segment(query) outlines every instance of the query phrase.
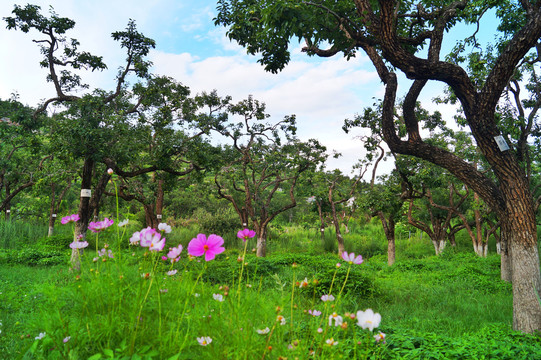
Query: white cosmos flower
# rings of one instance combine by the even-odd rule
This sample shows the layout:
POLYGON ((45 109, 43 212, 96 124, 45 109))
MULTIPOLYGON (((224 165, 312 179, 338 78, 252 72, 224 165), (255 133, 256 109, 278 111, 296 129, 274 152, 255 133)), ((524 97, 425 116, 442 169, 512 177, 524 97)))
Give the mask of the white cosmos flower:
POLYGON ((336 341, 332 338, 328 339, 327 338, 326 343, 330 346, 336 346, 338 343, 338 341, 336 341))
POLYGON ((218 301, 221 302, 225 301, 224 300, 223 295, 219 294, 213 294, 213 298, 218 301))
POLYGON ((373 329, 378 327, 381 321, 381 315, 378 313, 374 313, 372 309, 368 309, 365 311, 358 311, 356 316, 358 321, 356 324, 364 329, 368 328, 371 332, 373 329))
POLYGON ((158 226, 158 230, 163 231, 166 233, 170 233, 172 230, 171 226, 170 226, 165 223, 160 223, 158 226))
POLYGON ((198 343, 202 346, 206 346, 210 344, 212 342, 212 338, 207 336, 203 336, 205 337, 197 337, 197 339, 198 343))
POLYGON ((117 226, 119 227, 123 227, 127 225, 129 223, 129 219, 126 219, 124 220, 120 222, 119 222, 117 226))
POLYGON ((269 327, 264 328, 266 329, 256 330, 257 333, 262 335, 267 334, 271 331, 270 330, 269 327))
POLYGON ((342 325, 343 321, 343 318, 335 312, 329 316, 329 326, 333 326, 332 325, 333 320, 335 322, 335 326, 339 326, 342 325))
POLYGON ((325 302, 330 301, 334 301, 335 299, 333 295, 323 295, 321 298, 322 301, 325 302))

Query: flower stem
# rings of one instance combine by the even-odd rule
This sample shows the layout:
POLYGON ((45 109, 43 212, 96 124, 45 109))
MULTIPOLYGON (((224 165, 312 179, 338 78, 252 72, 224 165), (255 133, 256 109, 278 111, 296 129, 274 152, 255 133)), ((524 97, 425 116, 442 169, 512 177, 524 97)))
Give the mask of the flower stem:
POLYGON ((245 241, 244 251, 243 252, 241 269, 240 271, 238 285, 237 293, 237 297, 238 303, 237 301, 237 306, 240 306, 240 300, 241 284, 244 266, 245 262, 245 258, 247 249, 247 241, 245 241))

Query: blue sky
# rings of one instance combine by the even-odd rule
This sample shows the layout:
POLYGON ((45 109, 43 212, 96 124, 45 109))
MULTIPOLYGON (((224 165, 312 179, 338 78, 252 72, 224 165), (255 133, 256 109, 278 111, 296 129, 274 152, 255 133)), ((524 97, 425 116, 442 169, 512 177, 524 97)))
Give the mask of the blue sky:
MULTIPOLYGON (((216 13, 214 0, 135 0, 131 1, 109 0, 62 0, 30 2, 41 6, 46 13, 51 4, 56 13, 76 21, 75 30, 67 36, 77 38, 81 43, 80 48, 102 56, 109 68, 107 72, 83 74, 83 79, 93 87, 111 89, 118 66, 122 65, 123 53, 110 36, 111 32, 124 29, 130 18, 134 19, 140 31, 157 42, 157 48, 148 56, 154 64, 153 73, 171 76, 191 88, 193 93, 216 89, 220 95, 231 95, 234 101, 239 101, 251 95, 266 104, 272 120, 278 121, 285 115, 296 114, 299 128, 298 134, 301 139, 317 138, 331 151, 335 150, 343 154, 342 159, 329 161, 327 169, 339 168, 349 174, 352 166, 364 154, 361 142, 357 137, 362 134, 361 130, 346 135, 341 129, 344 118, 351 118, 383 95, 383 87, 372 65, 362 53, 348 62, 340 56, 328 59, 310 58, 300 52, 300 46, 293 49, 292 60, 283 72, 276 75, 265 72, 255 57, 246 55, 245 50, 227 39, 224 28, 215 27, 212 20, 216 13)), ((12 92, 18 92, 22 102, 34 106, 41 100, 55 95, 51 84, 45 82, 46 72, 39 67, 40 55, 37 46, 31 41, 37 35, 5 30, 5 26, 0 26, 0 39, 3 53, 0 57, 0 99, 8 98, 12 92)), ((0 17, 10 16, 15 3, 24 5, 28 2, 0 2, 0 17)), ((443 86, 432 86, 423 95, 426 100, 438 95, 443 86)), ((454 112, 454 108, 439 105, 439 110, 451 117, 454 112)), ((381 170, 388 172, 389 166, 381 170)))

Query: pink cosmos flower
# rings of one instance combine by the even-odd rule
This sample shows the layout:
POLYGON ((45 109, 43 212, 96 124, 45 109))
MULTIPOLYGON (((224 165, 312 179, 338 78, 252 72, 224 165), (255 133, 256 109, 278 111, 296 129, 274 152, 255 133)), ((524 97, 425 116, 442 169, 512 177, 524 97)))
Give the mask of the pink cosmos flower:
POLYGON ((101 257, 106 255, 110 258, 114 258, 114 254, 113 253, 110 249, 106 249, 104 248, 99 251, 98 252, 98 256, 101 257))
POLYGON ((114 220, 106 218, 102 221, 95 222, 91 222, 88 226, 88 229, 92 231, 92 232, 99 233, 99 232, 104 230, 110 226, 114 223, 114 220))
POLYGON ((237 237, 241 239, 245 242, 249 239, 247 238, 252 238, 256 235, 255 231, 246 228, 237 232, 237 237))
POLYGON ((161 236, 158 232, 157 236, 154 236, 149 246, 149 250, 152 251, 160 251, 164 249, 166 239, 165 238, 161 238, 161 236))
POLYGON ((342 254, 342 258, 350 264, 361 264, 363 261, 361 254, 355 257, 355 254, 353 253, 348 254, 345 250, 342 254))
POLYGON ((161 238, 161 234, 154 229, 149 227, 147 227, 147 228, 140 231, 140 245, 143 247, 150 247, 153 241, 156 242, 161 238))
POLYGON ((171 248, 167 255, 167 257, 171 259, 172 261, 178 258, 180 255, 183 249, 183 247, 180 243, 177 247, 171 248))
POLYGON ((316 317, 321 315, 322 313, 323 312, 313 309, 315 310, 308 310, 308 313, 313 316, 316 317))
POLYGON ((208 240, 205 234, 198 234, 197 237, 192 239, 188 245, 188 251, 189 255, 196 256, 200 256, 205 255, 205 260, 210 261, 214 259, 216 255, 221 253, 225 251, 225 248, 221 245, 223 245, 224 241, 221 237, 214 234, 209 235, 208 240))
POLYGON ((79 249, 86 248, 88 246, 88 242, 86 241, 80 241, 76 240, 69 245, 71 249, 79 249))
POLYGON ((138 232, 134 232, 132 236, 129 241, 130 241, 130 244, 135 245, 136 245, 140 242, 141 238, 141 232, 137 231, 138 232))
POLYGON ((378 342, 383 341, 381 342, 385 343, 385 340, 386 334, 381 332, 375 335, 374 336, 374 337, 377 343, 378 342))
POLYGON ((65 224, 71 222, 77 222, 80 218, 78 214, 73 214, 62 218, 61 220, 61 224, 65 224))

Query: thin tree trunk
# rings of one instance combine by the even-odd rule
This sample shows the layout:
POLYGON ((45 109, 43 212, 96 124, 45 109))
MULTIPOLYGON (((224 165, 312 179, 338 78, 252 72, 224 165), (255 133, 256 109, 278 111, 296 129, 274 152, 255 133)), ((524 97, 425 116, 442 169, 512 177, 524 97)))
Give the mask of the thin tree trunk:
POLYGON ((260 226, 256 225, 257 245, 256 257, 264 257, 266 256, 267 248, 266 244, 267 240, 267 228, 266 224, 260 226))
POLYGON ((335 226, 336 237, 338 245, 338 253, 341 254, 345 251, 344 241, 340 230, 340 222, 338 221, 336 207, 335 203, 333 200, 333 196, 334 182, 333 184, 329 190, 329 194, 328 196, 331 207, 332 216, 333 222, 334 228, 335 226))
POLYGON ((163 222, 162 216, 163 218, 163 209, 164 193, 163 186, 164 180, 160 178, 159 180, 158 178, 158 184, 156 192, 156 204, 155 204, 157 223, 163 222), (160 217, 158 220, 158 216, 160 217))
MULTIPOLYGON (((86 237, 86 232, 89 222, 91 213, 90 204, 90 197, 81 195, 78 210, 79 218, 75 226, 74 237, 74 241, 78 240, 83 241, 86 237)), ((91 189, 93 172, 95 163, 90 157, 86 157, 84 161, 81 183, 81 190, 87 190, 91 189)), ((71 260, 70 258, 71 268, 74 271, 80 271, 80 257, 82 253, 82 249, 72 249, 71 260)))
POLYGON ((55 183, 51 183, 51 199, 49 215, 48 233, 48 237, 52 236, 54 232, 54 226, 56 218, 56 216, 53 216, 55 211, 55 202, 56 194, 55 183))
POLYGON ((322 207, 321 203, 317 200, 316 199, 316 203, 320 220, 320 228, 319 230, 321 238, 321 243, 324 248, 325 245, 325 223, 323 214, 322 207))
POLYGON ((500 236, 500 245, 501 267, 501 279, 507 282, 512 282, 512 274, 511 257, 509 251, 508 244, 509 246, 508 239, 509 233, 504 230, 502 225, 500 236))
POLYGON ((144 204, 145 217, 146 225, 151 228, 156 229, 158 228, 159 222, 155 213, 152 205, 144 204))
POLYGON ((485 243, 482 234, 482 230, 481 213, 479 209, 480 203, 480 199, 478 194, 474 191, 474 198, 475 208, 474 212, 476 231, 476 235, 475 239, 477 244, 474 244, 475 251, 477 255, 482 257, 486 257, 488 244, 486 241, 485 243))
POLYGON ((382 224, 388 243, 388 265, 391 266, 395 263, 396 248, 395 243, 395 222, 391 215, 388 220, 386 218, 383 212, 379 211, 377 214, 382 224))

